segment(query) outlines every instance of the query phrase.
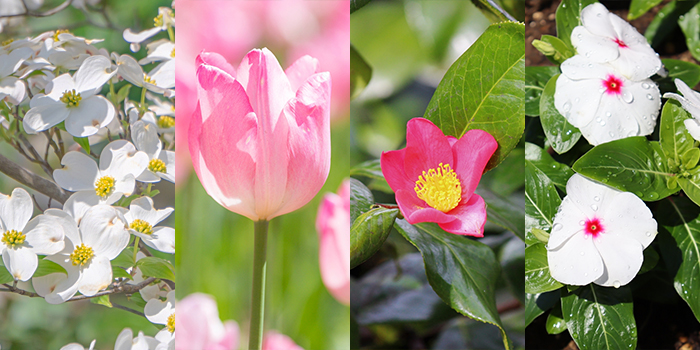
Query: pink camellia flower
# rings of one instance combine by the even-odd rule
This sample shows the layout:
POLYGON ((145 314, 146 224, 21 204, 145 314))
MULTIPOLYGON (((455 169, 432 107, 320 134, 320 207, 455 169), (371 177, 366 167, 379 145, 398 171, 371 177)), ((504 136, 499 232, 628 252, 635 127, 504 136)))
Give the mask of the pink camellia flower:
POLYGON ((347 306, 350 302, 350 184, 347 180, 342 183, 337 194, 329 193, 324 196, 317 215, 316 225, 320 240, 319 247, 319 260, 322 279, 329 292, 340 302, 347 306))
POLYGON ((177 334, 175 345, 175 350, 232 350, 238 348, 239 336, 239 329, 237 323, 231 320, 222 323, 219 317, 216 301, 209 295, 199 293, 195 293, 187 296, 176 304, 177 310, 175 318, 175 327, 177 334))
POLYGON ((262 346, 262 350, 303 350, 303 348, 298 345, 289 337, 283 334, 272 331, 268 331, 265 335, 262 346))
POLYGON ((406 220, 412 224, 424 222, 436 222, 445 231, 455 234, 482 237, 486 218, 485 202, 482 197, 474 193, 488 161, 499 145, 490 134, 481 130, 470 130, 458 139, 451 136, 445 136, 441 130, 427 119, 415 118, 407 123, 407 144, 405 149, 385 152, 381 155, 381 165, 382 171, 390 187, 395 191, 397 204, 406 220))
POLYGON ((194 168, 205 190, 221 205, 254 221, 267 220, 300 208, 313 198, 325 182, 330 168, 330 103, 331 83, 330 74, 325 72, 318 73, 318 61, 308 56, 301 57, 284 72, 273 54, 267 49, 256 49, 249 52, 236 70, 219 54, 202 52, 197 59, 198 94, 199 102, 189 126, 189 148, 194 168))

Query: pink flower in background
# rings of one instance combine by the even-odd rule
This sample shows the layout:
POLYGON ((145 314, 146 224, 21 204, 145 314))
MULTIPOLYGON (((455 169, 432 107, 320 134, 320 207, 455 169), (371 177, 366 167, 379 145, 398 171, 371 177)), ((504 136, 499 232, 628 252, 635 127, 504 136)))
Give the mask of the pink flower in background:
POLYGON ((272 52, 266 49, 249 51, 236 71, 220 54, 204 52, 198 56, 198 91, 199 101, 189 125, 189 148, 194 168, 207 193, 223 206, 254 221, 267 220, 298 209, 310 201, 324 184, 330 169, 330 104, 331 82, 329 72, 318 73, 318 61, 308 56, 301 57, 284 72, 272 52))
POLYGON ((349 181, 345 180, 339 189, 338 194, 329 193, 324 196, 317 215, 316 225, 320 240, 319 247, 319 258, 321 274, 324 284, 331 294, 340 302, 346 305, 350 303, 350 189, 349 181))
POLYGON ((262 350, 304 350, 299 346, 289 337, 283 334, 272 331, 268 331, 265 335, 262 346, 262 350))
POLYGON ((175 318, 177 335, 175 346, 175 350, 232 350, 238 348, 239 338, 239 329, 237 323, 231 320, 222 323, 219 317, 216 301, 211 296, 199 293, 195 293, 187 296, 176 304, 177 310, 175 318))
POLYGON ((445 231, 456 234, 482 237, 486 218, 486 210, 483 198, 474 193, 488 161, 499 145, 492 136, 483 130, 470 130, 459 139, 451 136, 445 136, 442 131, 429 120, 421 118, 413 118, 407 124, 407 144, 405 149, 383 152, 380 159, 382 171, 390 187, 395 191, 397 204, 406 220, 412 224, 424 222, 436 222, 445 231))

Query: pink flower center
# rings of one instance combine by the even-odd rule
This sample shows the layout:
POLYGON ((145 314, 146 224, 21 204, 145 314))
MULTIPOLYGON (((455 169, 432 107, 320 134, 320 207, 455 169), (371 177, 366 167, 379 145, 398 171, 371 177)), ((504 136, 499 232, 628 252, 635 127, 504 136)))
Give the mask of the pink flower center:
POLYGON ((613 75, 608 75, 606 79, 603 81, 603 85, 606 90, 606 93, 610 95, 617 95, 621 94, 621 89, 623 85, 623 84, 621 79, 613 75))
POLYGON ((589 235, 595 238, 596 237, 600 234, 604 232, 604 228, 599 219, 598 218, 594 218, 586 221, 584 226, 584 230, 586 235, 589 235))
POLYGON ((618 43, 618 46, 622 48, 626 48, 628 47, 623 41, 618 38, 616 38, 613 40, 617 45, 618 43))

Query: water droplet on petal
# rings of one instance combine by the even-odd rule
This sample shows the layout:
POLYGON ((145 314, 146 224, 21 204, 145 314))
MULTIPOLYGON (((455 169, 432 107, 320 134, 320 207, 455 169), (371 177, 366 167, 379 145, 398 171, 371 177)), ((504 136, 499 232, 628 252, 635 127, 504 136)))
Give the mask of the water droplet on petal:
POLYGON ((598 196, 594 196, 593 200, 594 198, 594 201, 598 202, 596 201, 600 201, 600 197, 598 196))
POLYGON ((599 210, 598 209, 598 206, 594 204, 595 205, 591 205, 591 209, 595 211, 599 210))
POLYGON ((553 225, 553 231, 556 231, 561 230, 562 226, 563 228, 562 224, 557 223, 553 225))
POLYGON ((565 112, 569 112, 571 108, 571 104, 568 100, 563 106, 563 108, 565 112))
POLYGON ((652 233, 650 232, 646 232, 646 236, 649 237, 650 237, 652 233))
POLYGON ((584 220, 580 220, 582 221, 579 221, 579 225, 584 226, 585 225, 585 221, 584 220))
POLYGON ((621 285, 619 281, 614 281, 613 283, 613 287, 615 288, 619 288, 621 285))
POLYGON ((585 256, 585 252, 581 251, 580 254, 581 256, 585 256))
POLYGON ((628 91, 624 91, 622 95, 622 100, 628 104, 633 102, 634 100, 634 96, 628 91))
POLYGON ((654 99, 652 95, 651 94, 647 94, 646 96, 648 100, 652 100, 654 99))
POLYGON ((647 89, 651 88, 649 87, 651 86, 647 83, 643 83, 641 84, 642 88, 647 89))
POLYGON ((612 113, 608 111, 607 113, 606 111, 606 115, 609 119, 611 117, 612 113))

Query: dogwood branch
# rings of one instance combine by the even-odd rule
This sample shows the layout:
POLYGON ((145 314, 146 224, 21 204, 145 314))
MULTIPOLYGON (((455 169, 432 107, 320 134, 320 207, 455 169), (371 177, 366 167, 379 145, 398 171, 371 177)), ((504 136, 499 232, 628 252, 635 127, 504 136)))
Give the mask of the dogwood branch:
MULTIPOLYGON (((150 277, 145 280, 135 285, 125 283, 117 286, 111 289, 99 292, 92 296, 88 296, 82 295, 74 297, 66 301, 67 302, 77 301, 90 299, 112 294, 134 294, 147 286, 157 279, 154 277, 150 277)), ((7 283, 2 285, 7 288, 0 288, 0 292, 9 292, 30 297, 37 297, 42 298, 39 294, 18 288, 15 286, 7 283)))
POLYGON ((0 171, 19 182, 41 193, 62 203, 64 203, 70 195, 67 193, 55 183, 40 176, 20 166, 1 154, 0 155, 0 171))
POLYGON ((59 12, 70 6, 73 0, 67 0, 61 4, 54 8, 43 12, 38 12, 29 10, 24 1, 22 0, 23 8, 24 6, 25 11, 20 13, 14 14, 4 15, 0 16, 0 18, 6 18, 26 16, 37 17, 45 17, 50 16, 59 12))

